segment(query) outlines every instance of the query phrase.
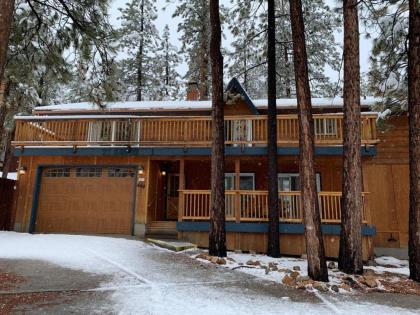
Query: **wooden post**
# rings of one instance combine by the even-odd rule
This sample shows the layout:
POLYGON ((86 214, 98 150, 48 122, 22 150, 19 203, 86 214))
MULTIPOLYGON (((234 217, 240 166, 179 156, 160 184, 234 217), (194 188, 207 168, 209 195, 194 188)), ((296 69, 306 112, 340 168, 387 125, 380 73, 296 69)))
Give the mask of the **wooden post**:
POLYGON ((182 158, 179 163, 179 197, 178 204, 179 202, 178 209, 178 220, 180 223, 183 219, 184 213, 184 198, 185 182, 185 160, 182 158))
POLYGON ((236 192, 235 197, 235 211, 236 223, 240 223, 241 215, 241 211, 240 188, 240 160, 238 159, 236 160, 235 161, 235 188, 236 192))

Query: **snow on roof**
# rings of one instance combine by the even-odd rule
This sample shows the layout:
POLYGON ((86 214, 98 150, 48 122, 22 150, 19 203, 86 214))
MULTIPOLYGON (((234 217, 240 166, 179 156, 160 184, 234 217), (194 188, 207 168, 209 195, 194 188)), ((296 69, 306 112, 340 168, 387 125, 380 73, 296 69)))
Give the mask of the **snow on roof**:
MULTIPOLYGON (((63 104, 43 106, 34 108, 34 111, 103 111, 127 111, 131 110, 138 111, 180 110, 207 110, 211 109, 211 101, 190 101, 183 100, 179 101, 165 101, 117 102, 113 102, 107 103, 105 108, 101 109, 98 105, 88 102, 63 104)), ((338 97, 334 98, 312 98, 312 106, 317 107, 339 107, 343 106, 343 99, 338 97)), ((277 99, 276 102, 278 108, 293 108, 297 106, 297 99, 277 99)), ((364 98, 361 99, 361 104, 365 106, 371 106, 380 101, 379 99, 372 97, 364 98)), ((257 108, 265 108, 267 105, 267 99, 252 100, 257 108)))

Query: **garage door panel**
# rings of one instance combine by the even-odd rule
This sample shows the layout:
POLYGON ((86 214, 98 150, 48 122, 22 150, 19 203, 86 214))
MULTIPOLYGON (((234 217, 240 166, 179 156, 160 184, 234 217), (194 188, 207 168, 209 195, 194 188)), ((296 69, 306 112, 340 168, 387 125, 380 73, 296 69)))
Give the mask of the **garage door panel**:
POLYGON ((109 177, 109 168, 87 167, 78 167, 64 171, 57 168, 44 170, 41 185, 36 223, 36 232, 43 232, 97 234, 131 234, 134 185, 133 170, 118 169, 117 173, 114 168, 112 175, 124 177, 109 177), (87 175, 93 175, 93 177, 79 176, 80 174, 87 175), (85 169, 89 170, 83 173, 85 169))

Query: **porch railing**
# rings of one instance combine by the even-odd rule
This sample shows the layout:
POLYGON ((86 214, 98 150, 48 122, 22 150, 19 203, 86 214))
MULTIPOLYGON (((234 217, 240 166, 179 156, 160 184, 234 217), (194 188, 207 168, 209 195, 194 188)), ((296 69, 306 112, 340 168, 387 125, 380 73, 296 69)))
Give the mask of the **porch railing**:
MULTIPOLYGON (((127 146, 211 146, 211 118, 206 116, 194 117, 148 117, 126 116, 61 116, 37 117, 31 116, 29 117, 16 117, 16 131, 14 145, 21 146, 106 146, 110 145, 127 146)), ((225 117, 225 145, 239 145, 252 146, 265 145, 267 141, 267 116, 257 116, 231 116, 225 117)), ((328 145, 341 145, 343 140, 343 116, 339 114, 322 114, 314 116, 315 140, 317 144, 328 145)), ((298 115, 278 115, 277 120, 278 145, 298 145, 299 134, 298 115)), ((362 119, 362 144, 373 144, 377 142, 376 129, 376 114, 363 114, 362 119)))
MULTIPOLYGON (((231 190, 226 191, 225 202, 226 220, 239 222, 268 221, 268 195, 267 191, 258 191, 231 190)), ((180 205, 179 218, 181 221, 188 220, 209 220, 210 210, 210 190, 180 190, 180 205)), ((300 199, 300 192, 279 192, 279 202, 280 222, 298 223, 302 222, 303 216, 300 199)), ((322 223, 341 223, 341 192, 318 192, 319 209, 322 223)), ((363 223, 369 222, 369 214, 367 200, 368 193, 363 193, 363 223)))

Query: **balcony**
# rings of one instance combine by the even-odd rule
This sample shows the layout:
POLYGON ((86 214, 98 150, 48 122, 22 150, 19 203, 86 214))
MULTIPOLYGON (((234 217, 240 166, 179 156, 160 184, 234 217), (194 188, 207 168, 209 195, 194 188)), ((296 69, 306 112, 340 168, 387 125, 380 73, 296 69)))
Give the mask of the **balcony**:
MULTIPOLYGON (((87 116, 40 116, 16 117, 16 132, 14 146, 65 146, 69 147, 106 146, 160 147, 211 147, 211 118, 207 116, 163 117, 113 116, 87 116)), ((265 146, 267 142, 267 116, 226 116, 225 121, 225 143, 229 146, 265 146)), ((316 145, 331 146, 343 145, 343 114, 321 114, 314 116, 315 140, 316 145)), ((299 138, 298 115, 278 115, 277 120, 277 137, 279 146, 298 146, 299 138)), ((377 143, 376 128, 376 114, 362 114, 362 145, 372 145, 377 143)))
MULTIPOLYGON (((247 222, 263 222, 268 221, 268 195, 267 191, 256 191, 230 190, 225 192, 225 209, 226 221, 247 222)), ((210 213, 210 190, 180 190, 179 201, 179 221, 208 221, 210 213)), ((280 222, 285 223, 302 223, 303 219, 303 214, 300 199, 300 192, 295 191, 291 192, 279 192, 279 204, 280 222)), ((340 224, 341 220, 341 192, 324 192, 318 192, 319 210, 322 224, 340 224)), ((362 219, 364 224, 369 223, 369 210, 367 200, 368 193, 363 193, 363 215, 362 219)))

